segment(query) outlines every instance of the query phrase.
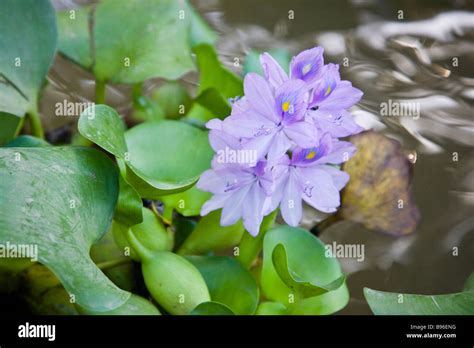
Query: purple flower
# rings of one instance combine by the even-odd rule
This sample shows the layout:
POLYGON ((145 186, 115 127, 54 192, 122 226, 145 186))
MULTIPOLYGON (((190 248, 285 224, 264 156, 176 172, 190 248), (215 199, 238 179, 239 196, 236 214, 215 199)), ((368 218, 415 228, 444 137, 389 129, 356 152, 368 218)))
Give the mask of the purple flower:
POLYGON ((279 205, 285 222, 292 226, 297 226, 302 217, 302 200, 318 210, 326 213, 335 212, 340 204, 339 192, 349 180, 349 175, 332 165, 340 164, 346 161, 355 153, 356 149, 351 143, 335 140, 327 133, 322 136, 320 146, 312 148, 297 148, 292 152, 291 159, 287 156, 282 157, 274 170, 275 180, 275 189, 272 195, 272 201, 269 209, 274 211, 279 205))
POLYGON ((204 204, 201 211, 201 215, 206 215, 211 211, 222 208, 221 218, 220 222, 222 226, 227 226, 235 224, 242 217, 244 226, 249 233, 254 236, 258 234, 260 225, 264 216, 270 213, 269 207, 271 202, 270 197, 273 190, 273 176, 271 170, 267 165, 266 161, 259 161, 256 166, 252 167, 243 165, 227 164, 218 164, 213 161, 213 168, 204 172, 201 176, 196 187, 203 191, 211 192, 214 196, 204 204))
POLYGON ((244 86, 245 98, 238 102, 236 108, 229 117, 224 120, 222 128, 224 132, 242 139, 242 148, 252 151, 256 151, 258 160, 266 157, 272 163, 283 155, 293 146, 309 147, 318 145, 318 132, 313 123, 305 121, 309 95, 306 85, 302 80, 288 80, 273 91, 267 81, 257 74, 251 73, 245 77, 244 86))
POLYGON ((334 137, 344 137, 361 132, 363 129, 357 125, 350 114, 347 110, 358 102, 361 98, 363 94, 359 89, 353 87, 349 81, 341 81, 339 71, 339 65, 329 64, 324 67, 324 72, 321 79, 313 90, 311 102, 309 104, 309 110, 308 115, 316 124, 322 133, 328 132, 334 137))
POLYGON ((233 100, 231 115, 222 121, 217 119, 209 121, 206 125, 209 130, 209 142, 216 154, 212 162, 212 168, 202 174, 197 184, 198 189, 214 194, 203 206, 200 215, 205 215, 214 210, 221 209, 221 226, 232 225, 242 218, 245 227, 252 236, 257 235, 263 218, 279 207, 284 219, 289 225, 295 226, 301 221, 303 201, 320 211, 329 213, 336 211, 340 204, 339 192, 349 180, 348 174, 338 169, 338 165, 348 160, 356 150, 353 144, 336 139, 362 131, 347 110, 361 99, 362 93, 347 81, 341 81, 337 64, 324 65, 322 48, 318 47, 302 52, 291 60, 289 76, 269 54, 265 53, 260 58, 265 78, 253 73, 247 75, 244 80, 244 96, 233 100))

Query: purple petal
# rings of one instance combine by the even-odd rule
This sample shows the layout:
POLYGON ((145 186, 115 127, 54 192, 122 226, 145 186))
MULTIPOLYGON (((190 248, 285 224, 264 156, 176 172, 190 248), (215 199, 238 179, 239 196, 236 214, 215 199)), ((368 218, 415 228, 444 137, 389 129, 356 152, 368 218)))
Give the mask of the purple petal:
POLYGON ((321 108, 328 109, 336 109, 338 110, 343 109, 347 109, 351 107, 359 102, 363 95, 362 91, 352 86, 351 82, 347 81, 340 81, 332 92, 324 101, 321 105, 321 108))
POLYGON ((245 203, 242 207, 243 211, 243 221, 245 229, 253 236, 257 235, 259 231, 260 225, 263 219, 264 209, 264 205, 268 198, 258 185, 259 184, 254 184, 246 197, 245 203))
POLYGON ((263 159, 268 152, 271 145, 276 134, 277 133, 273 132, 268 135, 261 135, 248 140, 247 142, 243 143, 242 148, 249 151, 254 151, 256 155, 257 160, 263 159))
POLYGON ((340 164, 345 162, 352 157, 355 153, 357 149, 352 143, 344 141, 333 140, 332 151, 328 154, 314 163, 322 164, 327 163, 336 164, 340 164))
POLYGON ((236 191, 232 193, 231 197, 226 201, 223 207, 220 222, 221 226, 229 226, 235 224, 242 216, 242 206, 245 199, 252 185, 247 185, 240 188, 236 191))
POLYGON ((361 128, 354 120, 352 116, 348 111, 344 110, 318 110, 313 112, 309 113, 317 127, 323 132, 327 132, 331 134, 331 136, 338 138, 340 137, 344 137, 359 133, 365 129, 361 128))
POLYGON ((322 79, 318 82, 317 86, 313 91, 312 102, 311 100, 310 106, 312 107, 316 106, 321 107, 322 102, 328 98, 335 91, 340 80, 339 66, 331 63, 324 66, 323 70, 322 79))
POLYGON ((275 162, 285 154, 290 148, 292 144, 285 133, 282 131, 278 131, 273 139, 272 143, 270 144, 267 157, 269 162, 275 162))
POLYGON ((204 203, 201 209, 201 216, 205 216, 206 215, 210 212, 222 208, 227 200, 228 198, 229 200, 230 195, 225 194, 221 194, 219 195, 213 195, 209 200, 204 203))
POLYGON ((321 76, 323 65, 324 64, 323 57, 323 47, 314 47, 316 48, 309 49, 302 52, 292 59, 290 66, 291 74, 291 79, 300 79, 304 81, 310 85, 316 82, 321 76))
POLYGON ((349 174, 336 168, 332 166, 326 165, 322 165, 318 167, 325 171, 329 174, 330 174, 333 180, 334 185, 339 191, 342 190, 349 180, 350 178, 349 174))
POLYGON ((325 133, 321 138, 319 146, 315 147, 307 148, 300 148, 298 147, 293 150, 291 162, 293 165, 300 166, 310 166, 318 162, 318 160, 326 156, 332 151, 333 141, 329 133, 325 133))
POLYGON ((319 133, 316 127, 312 123, 304 121, 296 122, 291 124, 287 125, 283 129, 288 138, 295 142, 299 146, 303 148, 315 147, 319 145, 319 133))
POLYGON ((290 173, 288 179, 284 188, 283 194, 280 205, 282 216, 286 223, 291 226, 297 226, 302 218, 302 212, 301 189, 299 186, 293 173, 290 173))
POLYGON ((317 167, 299 167, 295 169, 298 174, 298 179, 302 188, 302 199, 305 201, 316 209, 327 213, 336 211, 336 209, 340 204, 339 190, 335 186, 331 175, 325 171, 320 169, 317 167))
POLYGON ((265 133, 270 134, 275 126, 275 124, 270 121, 253 110, 249 110, 244 114, 226 117, 223 122, 222 128, 226 133, 231 134, 239 138, 252 138, 260 135, 265 133))
POLYGON ((275 100, 275 110, 285 125, 299 120, 304 118, 307 109, 308 97, 308 90, 305 83, 301 80, 289 80, 279 87, 275 92, 276 97, 275 100))
POLYGON ((245 96, 248 102, 249 106, 261 115, 265 117, 269 120, 275 123, 279 123, 279 118, 275 111, 275 100, 270 87, 266 80, 258 74, 254 73, 250 73, 246 75, 244 82, 244 88, 245 96))
POLYGON ((260 61, 266 78, 272 87, 275 89, 282 85, 282 84, 288 80, 288 77, 285 71, 281 67, 275 59, 268 53, 265 53, 260 56, 260 61))

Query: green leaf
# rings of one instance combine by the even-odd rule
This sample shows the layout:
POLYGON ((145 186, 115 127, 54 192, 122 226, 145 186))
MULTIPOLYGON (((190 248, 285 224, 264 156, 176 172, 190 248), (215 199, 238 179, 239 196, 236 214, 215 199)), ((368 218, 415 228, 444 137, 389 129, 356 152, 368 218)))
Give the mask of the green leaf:
POLYGON ((91 311, 83 308, 79 306, 76 306, 80 314, 91 315, 159 315, 161 314, 157 308, 149 301, 137 295, 132 294, 128 300, 122 305, 110 311, 104 312, 91 311))
POLYGON ((20 118, 14 115, 8 113, 0 112, 0 125, 1 123, 0 132, 0 146, 8 142, 14 138, 19 131, 22 124, 20 118))
POLYGON ((193 47, 200 44, 205 43, 213 45, 217 39, 217 35, 208 24, 189 3, 187 0, 188 9, 188 13, 190 13, 191 21, 190 32, 190 36, 191 46, 193 47))
POLYGON ((225 97, 215 88, 208 88, 201 93, 195 100, 195 102, 204 107, 211 112, 214 118, 218 118, 223 119, 231 114, 231 107, 229 103, 225 97))
POLYGON ((207 192, 201 191, 194 186, 191 187, 191 188, 185 191, 174 194, 163 196, 159 198, 163 203, 167 209, 173 209, 180 213, 181 215, 186 216, 196 216, 200 214, 201 208, 204 203, 211 197, 211 194, 207 192))
POLYGON ((201 218, 196 227, 188 238, 184 242, 178 251, 179 254, 199 254, 206 253, 210 251, 221 251, 237 245, 241 239, 244 232, 244 228, 241 221, 240 221, 233 225, 224 227, 220 225, 221 210, 214 211, 201 218))
POLYGON ((222 66, 213 47, 207 44, 202 44, 194 47, 194 51, 196 54, 198 66, 200 74, 200 80, 198 94, 199 94, 209 88, 216 88, 225 98, 231 98, 243 95, 243 84, 241 79, 231 71, 222 66))
POLYGON ((22 117, 26 112, 37 109, 37 103, 38 95, 55 54, 57 39, 56 19, 54 10, 48 0, 3 0, 2 5, 2 11, 0 11, 0 48, 0 111, 22 117))
POLYGON ((143 205, 142 201, 139 195, 133 187, 125 181, 122 176, 119 176, 119 193, 118 200, 114 216, 114 220, 125 226, 132 226, 142 222, 143 221, 143 217, 142 213, 143 205))
POLYGON ((364 288, 364 294, 374 315, 474 315, 474 292, 472 286, 474 275, 473 273, 467 280, 463 292, 441 295, 423 295, 407 294, 387 292, 364 288))
POLYGON ((131 227, 122 224, 114 220, 112 224, 112 232, 117 245, 123 250, 122 254, 128 250, 131 258, 136 261, 140 260, 136 250, 129 244, 127 237, 128 230, 131 229, 136 237, 143 246, 152 251, 170 251, 173 246, 173 237, 172 232, 165 228, 161 221, 154 212, 146 208, 142 207, 143 222, 131 227))
POLYGON ((287 314, 287 308, 282 304, 278 302, 263 302, 259 304, 259 305, 256 312, 256 315, 283 315, 287 314))
POLYGON ((95 106, 84 111, 81 115, 78 122, 78 129, 80 134, 120 159, 124 159, 128 151, 124 135, 125 128, 122 120, 114 109, 106 105, 95 105, 95 106))
POLYGON ((208 301, 210 302, 204 302, 195 307, 190 314, 193 315, 234 315, 234 314, 230 308, 223 304, 218 302, 208 301))
POLYGON ((310 281, 305 281, 302 277, 289 267, 285 248, 283 244, 278 244, 273 251, 272 257, 273 265, 276 271, 285 284, 294 291, 305 298, 320 295, 326 292, 336 290, 345 283, 345 276, 343 275, 328 284, 323 285, 315 284, 310 281))
POLYGON ((304 311, 313 314, 325 314, 329 311, 320 303, 319 298, 337 292, 335 305, 331 301, 331 311, 339 310, 347 304, 348 299, 346 286, 343 281, 343 276, 337 259, 325 256, 325 245, 312 234, 305 230, 288 226, 279 226, 267 232, 264 238, 263 255, 263 265, 261 279, 262 291, 267 299, 279 302, 292 308, 292 314, 296 311, 304 311), (292 304, 289 300, 296 297, 299 302, 292 304), (329 291, 323 295, 313 296, 325 290, 329 291), (274 251, 278 245, 284 246, 278 248, 275 255, 274 251), (285 284, 281 277, 290 285, 285 284), (336 292, 331 290, 337 287, 336 292), (286 264, 287 271, 283 269, 286 264), (305 307, 301 310, 300 306, 305 307))
POLYGON ((38 249, 38 260, 52 270, 58 277, 68 292, 75 295, 76 301, 82 306, 92 310, 103 311, 112 309, 124 303, 130 294, 119 289, 98 269, 89 256, 90 246, 104 235, 110 225, 118 193, 118 179, 116 169, 111 161, 102 153, 94 149, 75 147, 44 147, 40 148, 0 148, 0 239, 9 241, 16 244, 36 245, 38 249))
POLYGON ((48 147, 52 145, 48 143, 48 142, 42 139, 33 136, 27 135, 22 135, 5 144, 5 147, 48 147))
POLYGON ((187 258, 198 268, 205 280, 212 300, 223 304, 230 308, 232 312, 238 315, 249 315, 254 313, 257 307, 259 298, 259 291, 256 283, 250 272, 243 268, 236 259, 226 256, 188 256, 187 258))
POLYGON ((165 194, 182 191, 192 186, 198 179, 202 172, 210 167, 213 152, 209 144, 207 132, 182 122, 166 120, 157 122, 143 123, 127 131, 125 135, 130 155, 129 166, 136 175, 127 170, 127 174, 130 178, 129 182, 136 188, 142 197, 156 199, 165 194))
POLYGON ((78 127, 79 131, 82 135, 116 156, 125 180, 135 188, 141 197, 156 199, 163 195, 183 191, 190 187, 196 182, 203 171, 209 168, 213 153, 208 143, 207 132, 182 122, 168 120, 144 123, 134 127, 123 133, 121 120, 115 110, 105 105, 96 105, 94 111, 94 117, 87 117, 90 113, 87 109, 80 117, 78 127), (123 160, 127 161, 126 165, 123 160))
POLYGON ((110 229, 101 240, 91 246, 90 253, 91 259, 97 264, 112 282, 122 289, 132 292, 135 286, 135 280, 136 276, 134 273, 134 268, 131 260, 126 260, 124 250, 119 247, 115 241, 112 231, 110 229), (116 263, 117 260, 122 262, 117 263, 116 263), (124 261, 130 261, 128 262, 123 262, 124 261))
POLYGON ((468 278, 465 283, 463 289, 463 291, 474 291, 474 273, 472 273, 468 278))
POLYGON ((152 92, 151 100, 156 103, 163 112, 166 118, 173 119, 178 119, 184 116, 185 113, 188 109, 191 103, 191 98, 185 88, 181 86, 179 82, 174 81, 167 83, 152 92))
POLYGON ((76 18, 71 20, 69 11, 59 14, 61 30, 64 34, 60 42, 60 48, 61 52, 86 68, 92 69, 98 81, 112 81, 118 83, 135 83, 156 77, 175 79, 194 69, 189 42, 190 19, 180 19, 180 11, 185 9, 182 3, 172 0, 104 0, 97 5, 93 14, 92 42, 85 43, 88 29, 87 10, 76 11, 76 18), (94 47, 94 56, 87 46, 94 47))
POLYGON ((93 59, 91 50, 89 26, 89 22, 92 18, 92 13, 93 7, 89 6, 85 6, 85 7, 57 12, 57 17, 59 32, 58 46, 61 52, 70 59, 87 69, 91 69, 93 64, 93 59))

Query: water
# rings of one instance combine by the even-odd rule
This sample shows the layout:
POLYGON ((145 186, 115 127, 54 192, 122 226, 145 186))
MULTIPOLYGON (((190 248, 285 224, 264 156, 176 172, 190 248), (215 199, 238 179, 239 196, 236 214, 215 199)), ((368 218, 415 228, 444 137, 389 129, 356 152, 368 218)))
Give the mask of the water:
MULTIPOLYGON (((381 235, 352 222, 339 223, 324 231, 320 237, 326 242, 349 243, 365 243, 366 261, 340 260, 344 270, 347 274, 352 299, 342 314, 364 314, 371 313, 362 295, 363 287, 408 293, 437 294, 460 291, 467 276, 474 271, 474 136, 473 128, 474 80, 474 1, 390 1, 240 0, 208 1, 203 0, 193 2, 222 36, 217 46, 222 60, 230 68, 241 74, 241 67, 234 67, 234 57, 242 60, 251 49, 266 50, 283 47, 293 53, 318 45, 325 47, 325 60, 341 64, 341 75, 364 92, 364 98, 353 111, 358 123, 368 129, 374 129, 400 141, 406 153, 412 157, 414 175, 413 186, 414 197, 421 213, 421 221, 414 235, 398 238, 381 235), (420 106, 419 117, 381 117, 381 104, 390 100, 413 103, 420 106), (288 20, 289 11, 294 11, 294 20, 288 20), (453 256, 452 247, 458 247, 458 256, 453 256), (459 160, 453 162, 453 152, 457 152, 459 160)), ((59 57, 49 77, 50 81, 41 108, 43 115, 53 115, 54 103, 67 97, 71 100, 93 99, 94 83, 91 75, 59 57)), ((126 116, 130 110, 130 88, 126 86, 109 86, 108 102, 126 116)), ((68 132, 73 121, 49 116, 48 130, 63 126, 68 132)), ((69 8, 84 2, 63 0, 54 2, 57 8, 69 8)), ((148 92, 161 82, 157 80, 145 84, 148 92)), ((305 217, 307 227, 317 218, 308 213, 305 217)), ((196 83, 195 75, 185 77, 190 87, 196 83)))

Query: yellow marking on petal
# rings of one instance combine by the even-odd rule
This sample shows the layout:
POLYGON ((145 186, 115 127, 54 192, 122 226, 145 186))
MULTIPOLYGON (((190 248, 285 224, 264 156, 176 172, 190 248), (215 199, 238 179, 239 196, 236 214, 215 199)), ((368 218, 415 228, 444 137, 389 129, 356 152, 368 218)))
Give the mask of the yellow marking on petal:
POLYGON ((314 158, 316 156, 316 152, 314 151, 310 151, 306 156, 305 158, 309 160, 314 158))
POLYGON ((286 112, 289 110, 290 106, 290 102, 287 101, 283 103, 282 105, 282 109, 285 113, 286 112))
POLYGON ((327 96, 331 91, 331 87, 328 87, 326 91, 324 96, 327 96))
POLYGON ((304 66, 302 70, 302 74, 305 75, 310 71, 312 66, 310 65, 312 64, 308 64, 304 65, 304 66))

